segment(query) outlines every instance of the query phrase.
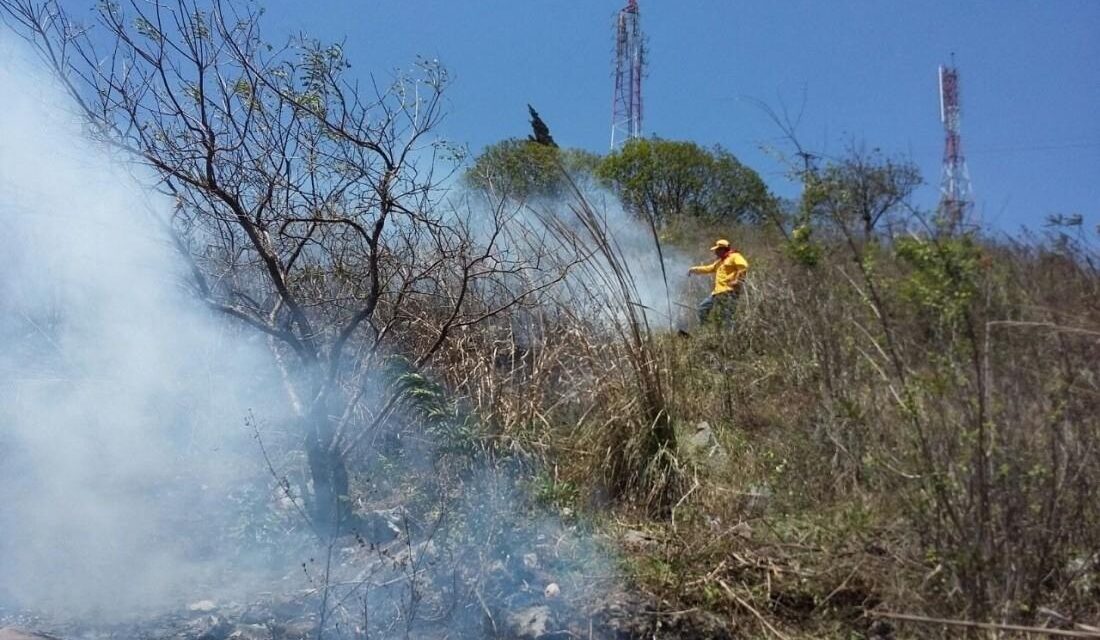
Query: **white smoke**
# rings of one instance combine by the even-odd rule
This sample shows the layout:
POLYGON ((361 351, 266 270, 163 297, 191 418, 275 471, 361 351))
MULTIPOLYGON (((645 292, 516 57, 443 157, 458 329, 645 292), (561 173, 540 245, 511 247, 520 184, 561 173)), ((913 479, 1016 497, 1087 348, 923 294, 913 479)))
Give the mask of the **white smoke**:
POLYGON ((208 570, 225 558, 220 538, 225 506, 256 470, 257 453, 243 422, 250 407, 267 417, 281 415, 278 397, 265 394, 266 351, 207 313, 181 286, 185 274, 156 221, 171 203, 142 189, 128 170, 83 136, 66 100, 27 59, 30 55, 0 34, 0 82, 5 98, 0 117, 0 404, 0 605, 45 608, 80 615, 109 615, 144 606, 161 606, 194 590, 208 570))
MULTIPOLYGON (((0 118, 0 416, 0 606, 40 609, 90 620, 176 607, 199 598, 218 597, 218 585, 231 585, 237 595, 247 590, 238 555, 250 546, 237 525, 256 516, 250 504, 267 519, 270 479, 244 419, 254 409, 266 425, 281 425, 287 410, 261 337, 209 313, 183 286, 188 272, 160 225, 173 204, 140 185, 153 179, 86 139, 66 97, 0 32, 0 83, 7 97, 0 118)), ((500 558, 499 592, 536 601, 552 578, 569 591, 563 575, 610 565, 588 538, 553 521, 538 521, 514 541, 451 542, 472 565, 482 563, 486 548, 500 558), (519 589, 523 573, 509 564, 535 552, 548 567, 530 572, 538 587, 519 589), (576 549, 558 558, 560 541, 575 535, 576 549), (540 547, 542 538, 555 540, 554 549, 540 547)), ((607 225, 632 268, 642 302, 659 314, 666 311, 667 295, 652 239, 643 225, 614 208, 607 225)), ((494 510, 510 528, 526 514, 506 490, 494 510)), ((667 255, 671 289, 676 291, 685 266, 667 255)), ((473 499, 456 520, 486 515, 487 508, 473 499)), ((471 626, 482 624, 480 609, 472 609, 471 626)), ((287 542, 274 531, 273 547, 287 542)))
MULTIPOLYGON (((623 267, 629 279, 631 303, 655 332, 662 332, 684 326, 692 315, 693 306, 685 305, 682 298, 689 289, 688 268, 694 264, 680 249, 658 238, 644 220, 628 212, 615 195, 597 186, 584 185, 578 195, 570 192, 556 198, 534 198, 529 201, 499 203, 496 195, 470 197, 464 192, 464 204, 475 203, 476 214, 469 222, 482 238, 490 235, 503 217, 506 229, 497 246, 507 258, 539 264, 546 273, 566 273, 559 286, 548 289, 541 298, 547 306, 567 308, 575 313, 590 305, 600 310, 587 319, 596 321, 617 306, 606 307, 607 302, 620 296, 619 284, 606 254, 597 249, 597 240, 578 214, 578 209, 586 203, 598 220, 597 234, 607 238, 616 263, 623 267)), ((530 286, 530 282, 518 282, 515 289, 530 286)))
POLYGON ((655 239, 648 223, 627 211, 617 197, 605 191, 592 189, 586 196, 604 221, 608 237, 612 239, 616 248, 630 273, 638 300, 652 328, 659 332, 683 321, 684 309, 678 298, 688 287, 688 269, 693 264, 683 252, 669 243, 655 239))

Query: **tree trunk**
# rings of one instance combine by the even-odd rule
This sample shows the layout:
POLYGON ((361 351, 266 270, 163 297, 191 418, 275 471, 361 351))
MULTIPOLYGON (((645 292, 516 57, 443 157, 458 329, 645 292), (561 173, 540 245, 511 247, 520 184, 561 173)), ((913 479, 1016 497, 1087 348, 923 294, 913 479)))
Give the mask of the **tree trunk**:
POLYGON ((311 517, 318 532, 332 534, 343 533, 353 528, 354 521, 349 494, 349 478, 345 459, 333 441, 334 435, 323 401, 319 401, 307 414, 305 427, 306 437, 305 446, 312 484, 312 491, 309 505, 311 517))

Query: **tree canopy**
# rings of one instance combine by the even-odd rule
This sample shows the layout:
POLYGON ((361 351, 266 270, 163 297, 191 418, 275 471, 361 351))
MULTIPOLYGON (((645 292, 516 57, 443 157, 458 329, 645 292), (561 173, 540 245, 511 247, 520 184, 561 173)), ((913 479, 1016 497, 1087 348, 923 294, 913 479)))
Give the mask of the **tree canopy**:
POLYGON ((631 140, 623 147, 607 156, 600 162, 596 173, 601 182, 614 191, 629 208, 662 226, 678 215, 728 221, 752 221, 760 219, 775 203, 764 182, 754 170, 743 165, 730 153, 719 146, 708 149, 689 141, 675 141, 653 138, 631 140))
POLYGON ((542 197, 552 198, 562 196, 568 188, 567 175, 576 178, 593 174, 600 160, 598 155, 579 149, 563 149, 527 139, 510 138, 486 147, 465 174, 465 180, 468 186, 490 190, 492 193, 519 200, 542 197))

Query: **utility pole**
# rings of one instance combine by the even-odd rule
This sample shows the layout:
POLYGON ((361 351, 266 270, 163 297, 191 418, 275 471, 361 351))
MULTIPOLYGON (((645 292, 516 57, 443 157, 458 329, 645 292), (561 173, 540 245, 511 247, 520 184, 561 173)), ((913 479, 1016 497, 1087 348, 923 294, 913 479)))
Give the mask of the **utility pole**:
POLYGON ((612 152, 628 140, 641 137, 642 133, 642 80, 646 56, 644 40, 640 27, 640 14, 637 0, 628 0, 626 6, 618 12, 616 24, 616 34, 614 84, 612 103, 611 148, 612 152))

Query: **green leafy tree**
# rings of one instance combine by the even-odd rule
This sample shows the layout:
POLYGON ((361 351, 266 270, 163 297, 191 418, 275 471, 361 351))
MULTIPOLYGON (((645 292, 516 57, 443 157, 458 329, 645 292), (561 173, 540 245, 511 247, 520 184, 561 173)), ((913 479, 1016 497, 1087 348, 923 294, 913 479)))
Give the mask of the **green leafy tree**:
POLYGON ((477 156, 473 164, 466 172, 464 178, 468 186, 486 190, 496 195, 523 200, 540 196, 551 197, 557 194, 561 187, 562 178, 558 164, 561 153, 557 148, 543 145, 527 140, 513 138, 504 140, 488 146, 477 156))
POLYGON ((474 188, 487 190, 497 195, 520 200, 535 198, 557 198, 567 192, 570 178, 581 183, 593 175, 600 156, 578 149, 562 149, 528 140, 508 139, 486 147, 466 172, 464 178, 467 185, 474 188))
POLYGON ((526 139, 510 138, 487 146, 475 159, 473 165, 465 172, 464 179, 467 186, 487 191, 497 196, 520 200, 535 198, 558 198, 568 191, 570 179, 583 184, 594 172, 600 160, 598 155, 579 149, 561 149, 551 134, 549 127, 531 105, 527 105, 532 132, 526 139))
POLYGON ((708 149, 687 141, 674 141, 654 138, 632 140, 621 149, 604 158, 597 168, 597 175, 603 183, 617 193, 628 207, 662 227, 678 215, 719 220, 758 220, 775 206, 775 201, 757 173, 739 162, 732 154, 718 146, 708 149))

